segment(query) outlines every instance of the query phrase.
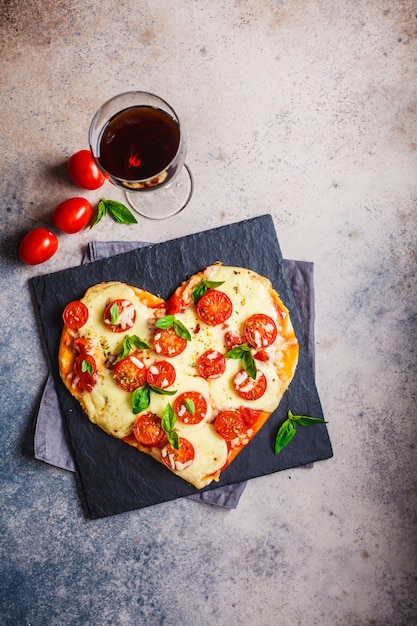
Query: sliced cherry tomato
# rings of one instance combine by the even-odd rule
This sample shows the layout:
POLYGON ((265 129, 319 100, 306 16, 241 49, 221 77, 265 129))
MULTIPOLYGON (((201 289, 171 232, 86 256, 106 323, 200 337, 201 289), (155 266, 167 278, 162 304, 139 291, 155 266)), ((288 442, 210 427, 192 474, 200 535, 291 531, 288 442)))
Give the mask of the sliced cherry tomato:
POLYGON ((252 427, 257 422, 262 411, 251 408, 244 406, 239 407, 239 411, 245 423, 248 428, 252 427))
POLYGON ((154 337, 154 348, 156 353, 163 356, 172 357, 176 356, 183 352, 187 345, 187 340, 177 335, 173 327, 163 329, 158 329, 157 327, 154 337))
POLYGON ((223 375, 226 369, 226 360, 220 352, 216 350, 208 350, 200 355, 197 361, 197 368, 199 375, 206 379, 213 378, 218 378, 223 375))
POLYGON ((233 311, 232 303, 229 297, 223 292, 214 289, 210 289, 197 301, 197 314, 201 321, 211 326, 215 326, 224 323, 231 315, 233 311))
POLYGON ((87 306, 83 302, 79 301, 71 301, 65 308, 63 314, 63 319, 64 323, 68 328, 73 329, 78 329, 85 325, 87 321, 89 316, 89 312, 87 306))
POLYGON ((55 209, 52 215, 52 219, 55 225, 65 233, 70 234, 77 233, 87 226, 90 221, 93 212, 92 207, 89 201, 80 197, 76 197, 67 200, 59 204, 55 209))
POLYGON ((244 328, 244 334, 249 345, 260 349, 269 346, 275 341, 277 334, 277 329, 275 323, 272 318, 264 314, 254 314, 245 321, 244 328))
POLYGON ((75 362, 75 372, 77 376, 77 385, 80 390, 84 391, 91 392, 97 381, 96 376, 97 368, 95 360, 92 355, 85 353, 81 353, 77 358, 75 362))
POLYGON ((54 255, 58 248, 58 239, 53 233, 44 228, 34 228, 25 235, 21 241, 19 246, 18 253, 21 260, 28 265, 36 265, 44 262, 48 260, 54 255))
POLYGON ((93 348, 93 344, 91 340, 90 340, 85 337, 81 336, 82 337, 76 337, 74 340, 74 346, 75 350, 79 353, 87 353, 91 352, 93 348))
POLYGON ((152 413, 144 413, 139 416, 135 422, 133 432, 136 439, 145 446, 159 446, 164 440, 165 434, 159 417, 152 413))
POLYGON ((240 334, 235 331, 227 331, 225 334, 224 339, 226 347, 229 350, 238 345, 242 345, 244 343, 244 339, 243 338, 240 334))
POLYGON ((267 380, 264 374, 258 369, 256 379, 251 378, 247 372, 242 368, 235 376, 233 381, 236 393, 242 398, 246 400, 255 400, 261 397, 265 393, 267 385, 267 380))
POLYGON ((161 449, 161 457, 166 466, 172 470, 180 471, 191 465, 194 459, 195 453, 193 445, 187 440, 179 436, 179 448, 176 449, 169 443, 161 449))
POLYGON ((116 332, 123 332, 133 327, 136 317, 136 310, 133 304, 129 301, 125 299, 118 299, 108 303, 104 312, 104 322, 109 330, 116 332))
POLYGON ((166 302, 165 307, 167 315, 174 315, 185 310, 185 305, 181 298, 174 294, 166 302))
POLYGON ((245 432, 246 434, 247 426, 239 411, 230 410, 226 410, 219 413, 216 418, 214 423, 214 427, 218 435, 227 441, 231 441, 242 436, 245 432))
POLYGON ((176 377, 176 371, 174 366, 170 363, 166 361, 156 361, 148 368, 147 375, 147 380, 148 384, 161 389, 165 389, 172 385, 175 381, 176 377))
POLYGON ((174 412, 180 421, 187 424, 196 424, 202 421, 206 417, 207 411, 207 403, 204 397, 201 393, 193 391, 188 391, 181 394, 175 398, 173 405, 174 412))
POLYGON ((103 185, 106 179, 102 172, 98 167, 90 151, 88 150, 81 150, 70 157, 67 166, 69 175, 75 184, 85 189, 92 190, 97 189, 103 185))
POLYGON ((262 362, 266 362, 269 360, 269 356, 267 352, 264 350, 260 350, 253 354, 254 358, 254 359, 258 360, 262 362))
POLYGON ((117 362, 114 367, 113 376, 115 381, 119 387, 125 391, 132 392, 136 389, 145 385, 147 378, 147 369, 143 361, 134 355, 129 355, 129 356, 117 362))

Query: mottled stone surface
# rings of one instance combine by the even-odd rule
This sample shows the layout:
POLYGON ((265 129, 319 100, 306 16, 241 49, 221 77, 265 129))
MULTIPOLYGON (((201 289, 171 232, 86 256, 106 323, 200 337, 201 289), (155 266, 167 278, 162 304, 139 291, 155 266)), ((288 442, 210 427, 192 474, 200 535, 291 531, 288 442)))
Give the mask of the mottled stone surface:
MULTIPOLYGON (((304 0, 247 0, 174 3, 166 0, 80 1, 3 0, 1 8, 1 86, 3 121, 1 129, 1 283, 3 312, 1 326, 1 624, 30 626, 96 624, 185 624, 311 626, 408 625, 417 622, 416 477, 416 361, 417 9, 412 0, 304 0), (284 256, 315 262, 317 382, 336 456, 310 470, 294 470, 250 481, 235 512, 185 499, 101 520, 86 520, 75 476, 32 459, 32 421, 49 370, 36 322, 28 280, 32 276, 79 264, 89 239, 160 241, 266 213, 272 214, 284 256), (185 212, 163 223, 140 219, 138 226, 115 226, 109 219, 75 236, 60 235, 58 255, 41 267, 22 266, 17 257, 17 245, 27 229, 40 224, 51 228, 51 210, 65 198, 84 194, 66 176, 65 161, 73 152, 86 147, 89 122, 96 109, 111 95, 132 89, 148 89, 168 99, 182 118, 189 138, 188 162, 195 177, 195 194, 185 212)), ((122 200, 121 192, 110 186, 85 194, 92 203, 104 196, 122 200)))

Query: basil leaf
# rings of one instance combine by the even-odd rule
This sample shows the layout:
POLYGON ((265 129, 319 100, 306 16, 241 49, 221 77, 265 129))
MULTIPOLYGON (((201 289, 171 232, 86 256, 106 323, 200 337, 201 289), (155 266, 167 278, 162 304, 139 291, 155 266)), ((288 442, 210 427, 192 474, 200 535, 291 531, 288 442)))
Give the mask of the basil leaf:
POLYGON ((125 205, 120 202, 112 200, 102 199, 101 203, 103 203, 107 211, 111 216, 117 223, 129 224, 133 224, 137 223, 137 220, 130 210, 125 205))
POLYGON ((192 415, 196 414, 195 413, 195 405, 193 401, 189 398, 185 398, 184 402, 184 406, 185 406, 187 411, 192 415))
POLYGON ((306 426, 318 424, 323 424, 327 423, 324 419, 314 418, 306 416, 293 416, 293 421, 302 426, 306 426))
POLYGON ((149 407, 150 401, 150 391, 146 385, 136 389, 132 394, 132 413, 137 414, 145 410, 149 407))
POLYGON ((179 449, 179 440, 178 433, 174 430, 173 430, 166 434, 169 442, 174 449, 179 449))
POLYGON ((148 386, 150 390, 160 395, 174 395, 178 392, 175 390, 168 390, 157 387, 149 384, 148 386))
POLYGON ((203 295, 211 288, 216 288, 224 284, 224 281, 210 281, 204 278, 192 289, 192 299, 195 305, 203 295))
POLYGON ((92 367, 90 363, 87 359, 84 359, 82 362, 81 367, 81 371, 84 373, 92 374, 92 367))
POLYGON ((167 329, 171 327, 174 323, 175 319, 173 315, 168 315, 158 319, 155 323, 155 327, 162 329, 167 329))
POLYGON ((242 346, 236 346, 223 355, 227 358, 238 359, 242 358, 245 352, 242 348, 242 346))
POLYGON ((145 350, 151 348, 148 344, 135 335, 128 335, 124 337, 121 351, 116 359, 113 364, 115 364, 124 358, 128 356, 132 348, 135 347, 141 350, 145 350))
POLYGON ((242 357, 242 364, 244 369, 252 379, 256 379, 257 371, 256 363, 252 354, 250 351, 245 351, 242 357))
POLYGON ((118 321, 119 315, 118 309, 118 305, 115 303, 111 306, 110 311, 110 313, 111 323, 115 325, 118 321))
POLYGON ((162 427, 166 434, 170 434, 173 429, 176 421, 176 416, 170 404, 167 404, 164 410, 161 422, 162 427))
POLYGON ((188 341, 191 341, 191 336, 188 330, 184 325, 183 323, 178 320, 175 320, 173 324, 174 328, 175 331, 178 336, 188 341))
POLYGON ((295 436, 296 432, 296 425, 292 419, 288 417, 283 423, 279 429, 277 433, 275 443, 275 454, 277 454, 286 446, 290 443, 295 436))
POLYGON ((95 217, 91 222, 90 227, 91 228, 101 221, 102 218, 106 215, 107 211, 106 206, 103 201, 100 201, 98 205, 97 210, 95 217))

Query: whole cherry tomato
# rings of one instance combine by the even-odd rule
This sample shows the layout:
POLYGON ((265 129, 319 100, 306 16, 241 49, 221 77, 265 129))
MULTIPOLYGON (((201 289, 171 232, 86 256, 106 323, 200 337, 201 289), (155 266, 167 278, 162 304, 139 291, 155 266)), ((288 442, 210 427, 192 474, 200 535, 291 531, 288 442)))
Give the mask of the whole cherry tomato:
POLYGON ((91 153, 89 150, 81 150, 70 157, 67 165, 69 175, 75 184, 85 189, 92 190, 97 189, 103 185, 106 179, 104 175, 100 170, 95 162, 91 153))
POLYGON ((70 234, 76 233, 83 229, 90 221, 92 214, 92 207, 88 200, 81 197, 76 197, 67 200, 59 204, 55 209, 52 216, 54 224, 65 233, 70 234))
POLYGON ((20 259, 25 263, 31 265, 39 264, 45 262, 53 256, 57 250, 58 246, 58 239, 53 233, 44 228, 39 227, 31 230, 24 236, 19 246, 19 250, 18 251, 20 259))

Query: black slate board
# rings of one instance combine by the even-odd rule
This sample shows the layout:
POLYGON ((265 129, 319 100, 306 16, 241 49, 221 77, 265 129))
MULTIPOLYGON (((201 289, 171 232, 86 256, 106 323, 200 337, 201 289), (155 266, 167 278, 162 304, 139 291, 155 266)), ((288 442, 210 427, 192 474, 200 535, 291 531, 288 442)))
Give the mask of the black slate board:
POLYGON ((61 406, 67 424, 88 511, 91 518, 98 518, 148 506, 196 493, 196 489, 166 470, 162 465, 128 445, 109 436, 88 420, 78 403, 65 388, 59 376, 57 357, 62 327, 62 312, 68 302, 81 297, 90 286, 102 281, 123 281, 168 298, 181 282, 208 265, 220 260, 225 264, 249 268, 269 278, 289 310, 300 346, 299 363, 293 380, 279 407, 252 441, 223 473, 219 482, 208 486, 206 490, 330 458, 333 454, 326 425, 299 428, 295 440, 277 456, 273 452, 275 436, 289 409, 295 414, 323 417, 322 409, 296 309, 271 216, 265 215, 255 218, 124 253, 105 259, 39 277, 34 277, 31 281, 61 406))

